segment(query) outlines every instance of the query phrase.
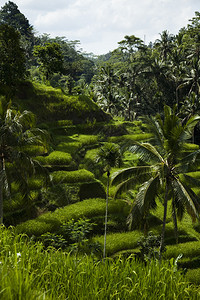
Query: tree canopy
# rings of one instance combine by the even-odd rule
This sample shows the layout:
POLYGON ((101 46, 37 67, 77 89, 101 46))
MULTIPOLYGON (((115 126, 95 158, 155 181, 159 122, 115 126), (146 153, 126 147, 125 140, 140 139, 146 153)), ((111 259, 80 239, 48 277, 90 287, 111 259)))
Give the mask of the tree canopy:
POLYGON ((23 49, 20 44, 20 36, 18 32, 11 26, 6 24, 1 24, 0 27, 0 83, 3 89, 5 89, 7 96, 12 93, 15 88, 16 88, 17 84, 21 79, 25 78, 26 73, 25 58, 25 53, 23 49))

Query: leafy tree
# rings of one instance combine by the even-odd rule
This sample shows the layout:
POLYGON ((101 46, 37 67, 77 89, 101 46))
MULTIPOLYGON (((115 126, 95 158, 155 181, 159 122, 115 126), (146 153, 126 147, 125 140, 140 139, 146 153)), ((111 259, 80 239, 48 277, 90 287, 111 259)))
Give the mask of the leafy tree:
POLYGON ((28 179, 37 172, 47 175, 45 171, 36 160, 33 159, 28 155, 27 148, 33 145, 42 145, 46 148, 46 136, 45 132, 35 127, 35 117, 31 112, 27 111, 20 112, 10 107, 10 104, 5 111, 1 106, 0 123, 0 223, 3 223, 3 196, 5 192, 10 193, 11 189, 11 182, 15 181, 18 185, 20 191, 24 198, 27 198, 29 193, 28 184, 28 179))
POLYGON ((5 5, 1 7, 0 14, 0 24, 6 24, 11 26, 17 31, 20 33, 20 39, 23 47, 26 53, 26 57, 28 61, 32 55, 32 52, 34 41, 33 27, 29 22, 27 18, 22 14, 15 3, 11 1, 8 1, 5 5))
POLYGON ((49 77, 55 73, 62 73, 63 71, 63 56, 61 48, 59 44, 57 43, 48 43, 43 46, 39 45, 38 45, 34 47, 34 56, 36 56, 40 65, 41 70, 43 71, 45 75, 47 80, 49 80, 49 77))
POLYGON ((164 204, 163 227, 161 237, 160 253, 163 248, 164 242, 168 202, 171 198, 172 206, 172 211, 176 237, 177 237, 177 215, 181 220, 185 208, 194 220, 199 217, 200 207, 200 200, 193 191, 191 187, 195 185, 199 185, 199 180, 194 179, 188 172, 192 170, 195 171, 195 163, 200 151, 189 152, 185 150, 186 143, 191 137, 194 126, 199 122, 200 116, 192 116, 184 126, 181 121, 169 107, 165 106, 165 111, 164 120, 161 119, 160 115, 146 119, 147 126, 153 135, 152 143, 135 143, 129 150, 133 152, 139 153, 142 161, 146 162, 146 164, 122 170, 115 174, 112 183, 119 183, 116 191, 116 195, 125 190, 130 189, 138 182, 143 182, 136 197, 129 220, 138 222, 143 220, 146 225, 149 210, 157 208, 157 197, 162 194, 164 198, 164 204))
MULTIPOLYGON (((43 35, 36 38, 36 45, 44 46, 48 43, 56 43, 60 45, 62 51, 63 59, 63 69, 62 71, 64 75, 69 77, 72 81, 76 81, 77 82, 80 78, 84 79, 88 83, 90 82, 94 74, 94 62, 90 59, 84 55, 78 50, 76 50, 77 45, 79 45, 80 41, 69 41, 64 37, 58 37, 52 38, 47 34, 43 34, 43 35)), ((60 81, 61 78, 57 80, 60 81)), ((63 85, 60 86, 63 87, 63 85)), ((58 81, 57 84, 58 86, 58 81)))
POLYGON ((0 15, 0 24, 6 24, 11 26, 21 33, 21 35, 26 37, 27 38, 32 38, 33 36, 33 28, 29 23, 28 19, 22 14, 15 3, 11 1, 8 1, 2 8, 1 6, 0 15))
POLYGON ((25 77, 26 73, 25 60, 25 54, 23 50, 20 45, 20 37, 18 32, 12 27, 6 24, 2 24, 0 27, 0 82, 1 86, 5 89, 8 98, 14 91, 16 87, 18 82, 25 77))

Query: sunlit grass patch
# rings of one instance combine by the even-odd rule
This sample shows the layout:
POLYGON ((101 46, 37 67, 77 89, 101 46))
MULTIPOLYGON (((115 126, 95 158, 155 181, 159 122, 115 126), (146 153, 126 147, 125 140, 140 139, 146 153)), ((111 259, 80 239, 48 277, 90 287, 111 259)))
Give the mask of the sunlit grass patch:
MULTIPOLYGON (((120 251, 125 250, 131 250, 135 248, 137 248, 137 243, 140 238, 142 234, 142 232, 140 231, 134 230, 136 231, 125 232, 119 233, 121 232, 115 233, 109 233, 108 231, 106 239, 107 240, 106 245, 106 252, 108 256, 112 255, 120 251)), ((98 242, 103 245, 104 241, 104 236, 97 236, 93 238, 95 242, 98 242)))
POLYGON ((36 156, 41 155, 46 153, 47 151, 46 147, 37 145, 31 145, 31 148, 30 146, 22 147, 24 148, 20 149, 29 155, 32 156, 36 156))
POLYGON ((200 241, 191 241, 193 242, 181 243, 180 243, 176 245, 169 245, 167 246, 167 250, 165 254, 166 259, 167 258, 171 258, 173 257, 175 258, 180 254, 182 254, 184 258, 189 258, 200 257, 200 241))
POLYGON ((130 144, 131 142, 138 141, 144 141, 149 140, 152 136, 152 134, 148 133, 138 133, 140 134, 135 134, 119 136, 113 136, 109 138, 108 139, 109 142, 117 143, 121 143, 125 144, 128 143, 130 144))
MULTIPOLYGON (((77 220, 82 217, 90 218, 94 218, 95 216, 104 215, 105 213, 105 207, 106 203, 105 199, 100 199, 90 199, 84 200, 80 202, 72 204, 62 208, 57 209, 51 213, 49 212, 44 214, 33 220, 30 220, 18 225, 16 228, 17 232, 21 232, 26 233, 31 236, 32 235, 40 236, 42 234, 46 232, 54 232, 58 229, 62 222, 72 219, 77 220)), ((116 214, 120 213, 126 215, 127 213, 126 208, 127 210, 126 204, 122 201, 110 201, 109 203, 108 210, 110 214, 116 214)))
POLYGON ((68 153, 67 153, 60 151, 52 151, 48 156, 44 157, 37 157, 37 160, 44 165, 67 165, 71 163, 72 161, 72 156, 68 153))
POLYGON ((97 135, 91 135, 82 134, 78 135, 75 135, 72 137, 83 145, 83 146, 96 144, 98 142, 99 136, 97 135))
POLYGON ((82 144, 79 142, 73 141, 75 142, 62 142, 58 144, 55 148, 57 151, 60 151, 68 153, 72 155, 73 155, 81 148, 82 144))
POLYGON ((94 174, 89 171, 84 169, 79 169, 81 170, 71 171, 56 171, 51 173, 53 183, 55 184, 58 183, 74 183, 87 182, 94 181, 95 177, 94 178, 94 174))
POLYGON ((95 163, 97 159, 97 155, 99 150, 99 148, 97 148, 88 150, 87 151, 84 158, 86 160, 90 160, 94 162, 95 163))

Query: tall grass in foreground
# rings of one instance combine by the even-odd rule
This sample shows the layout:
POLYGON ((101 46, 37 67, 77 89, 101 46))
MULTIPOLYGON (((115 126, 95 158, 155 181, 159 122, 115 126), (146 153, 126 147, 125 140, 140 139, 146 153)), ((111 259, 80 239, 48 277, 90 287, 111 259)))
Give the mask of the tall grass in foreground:
POLYGON ((15 235, 12 229, 6 229, 2 227, 0 230, 0 240, 1 244, 0 251, 0 299, 4 300, 45 299, 49 300, 56 299, 88 299, 94 300, 117 299, 195 299, 199 299, 200 295, 196 287, 191 285, 186 282, 180 272, 176 270, 176 266, 172 260, 162 265, 158 263, 153 263, 145 266, 136 262, 131 256, 127 259, 118 258, 114 260, 108 259, 104 262, 95 260, 91 257, 85 256, 73 256, 69 253, 58 251, 51 249, 45 250, 41 244, 30 241, 23 235, 15 235))

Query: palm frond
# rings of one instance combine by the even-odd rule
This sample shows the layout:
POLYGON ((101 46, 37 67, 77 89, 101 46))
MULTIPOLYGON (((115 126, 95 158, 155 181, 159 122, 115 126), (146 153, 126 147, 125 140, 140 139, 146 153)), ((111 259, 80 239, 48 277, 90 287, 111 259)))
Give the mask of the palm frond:
POLYGON ((163 162, 163 158, 154 146, 149 143, 139 143, 135 142, 135 144, 129 148, 129 151, 134 153, 138 153, 139 154, 141 159, 146 162, 151 162, 149 161, 158 162, 163 162))
POLYGON ((161 148, 162 148, 164 140, 164 137, 162 127, 162 122, 160 116, 161 115, 154 117, 150 117, 141 119, 143 120, 143 121, 146 125, 149 130, 152 134, 153 137, 152 137, 151 141, 153 141, 153 144, 161 148))
POLYGON ((151 209, 156 209, 157 205, 155 201, 159 184, 159 179, 157 175, 155 178, 152 178, 148 181, 143 184, 140 189, 136 197, 136 201, 134 202, 130 212, 127 219, 127 223, 130 230, 133 226, 137 226, 137 228, 144 223, 147 217, 150 210, 151 209))
POLYGON ((197 196, 187 185, 183 183, 177 178, 175 179, 177 180, 173 180, 172 183, 173 190, 175 198, 175 200, 183 204, 186 208, 188 212, 194 221, 197 218, 199 218, 200 206, 200 200, 197 196))
POLYGON ((200 185, 200 179, 198 179, 189 175, 190 174, 182 174, 182 175, 184 182, 188 185, 186 186, 193 187, 199 187, 200 185))
POLYGON ((32 112, 25 110, 21 113, 19 113, 15 115, 14 120, 15 122, 19 123, 25 128, 30 128, 34 126, 35 126, 36 122, 36 117, 32 112))
POLYGON ((115 198, 121 194, 121 193, 133 188, 136 184, 137 182, 135 177, 133 178, 134 177, 130 178, 126 180, 125 180, 121 183, 118 185, 117 186, 115 191, 114 198, 115 198))
POLYGON ((147 178, 152 171, 152 166, 134 166, 136 167, 132 167, 120 170, 112 174, 111 179, 111 184, 113 185, 118 184, 118 183, 134 177, 135 182, 137 182, 143 178, 147 178))
POLYGON ((157 205, 155 200, 159 186, 159 177, 158 175, 155 177, 150 179, 142 184, 136 197, 136 204, 139 208, 141 212, 145 215, 149 212, 150 209, 154 209, 158 206, 157 205))
POLYGON ((183 156, 180 161, 178 165, 176 167, 179 173, 187 172, 191 171, 199 164, 200 160, 200 150, 197 150, 183 156))
POLYGON ((131 211, 128 216, 127 219, 127 223, 129 230, 133 229, 134 228, 141 228, 142 225, 144 221, 144 216, 142 216, 141 212, 136 204, 134 203, 131 209, 131 211))
POLYGON ((198 115, 193 115, 195 116, 191 116, 187 122, 184 127, 184 129, 189 136, 189 138, 190 138, 194 129, 194 128, 200 120, 200 116, 198 115))

